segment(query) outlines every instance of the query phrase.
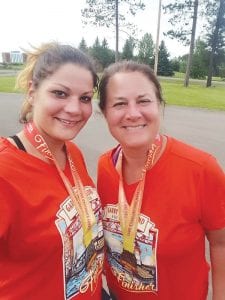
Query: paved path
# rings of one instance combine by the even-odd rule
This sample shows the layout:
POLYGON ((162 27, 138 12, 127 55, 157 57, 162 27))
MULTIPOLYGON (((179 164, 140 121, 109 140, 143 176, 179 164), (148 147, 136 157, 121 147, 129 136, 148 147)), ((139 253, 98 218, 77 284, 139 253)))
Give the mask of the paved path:
MULTIPOLYGON (((211 153, 218 159, 218 160, 225 171, 225 112, 214 111, 210 111, 203 109, 184 108, 184 107, 169 106, 165 108, 162 130, 166 134, 171 135, 195 146, 211 153)), ((85 156, 89 171, 94 180, 96 179, 96 167, 98 156, 104 151, 116 144, 116 141, 109 135, 106 123, 99 111, 96 104, 94 104, 94 113, 86 126, 75 140, 82 150, 85 156)), ((13 134, 19 130, 22 126, 18 123, 19 111, 22 101, 22 95, 18 94, 8 94, 0 93, 0 136, 7 136, 13 134)), ((210 291, 209 300, 211 299, 211 293, 210 291)))

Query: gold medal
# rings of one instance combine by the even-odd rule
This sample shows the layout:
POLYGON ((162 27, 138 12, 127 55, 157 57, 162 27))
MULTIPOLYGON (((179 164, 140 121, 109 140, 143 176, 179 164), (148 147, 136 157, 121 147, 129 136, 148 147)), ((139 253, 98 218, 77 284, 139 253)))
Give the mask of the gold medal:
POLYGON ((162 144, 162 140, 159 135, 151 146, 151 148, 148 152, 147 160, 144 167, 142 171, 141 177, 139 181, 135 191, 130 205, 128 204, 125 193, 123 185, 122 166, 122 150, 120 151, 116 166, 120 177, 119 182, 118 200, 119 214, 121 229, 123 236, 123 249, 131 253, 134 253, 134 243, 138 225, 139 217, 141 209, 144 190, 146 173, 154 164, 156 154, 160 151, 162 144))

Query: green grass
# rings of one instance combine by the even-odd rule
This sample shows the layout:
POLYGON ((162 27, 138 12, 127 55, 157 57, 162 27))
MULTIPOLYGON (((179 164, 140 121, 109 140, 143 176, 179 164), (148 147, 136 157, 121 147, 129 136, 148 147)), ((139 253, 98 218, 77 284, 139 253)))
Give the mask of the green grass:
POLYGON ((15 80, 16 80, 14 76, 4 76, 0 77, 0 92, 10 93, 14 93, 16 92, 15 87, 15 80))
POLYGON ((172 76, 176 78, 180 78, 184 79, 185 75, 184 73, 178 72, 174 72, 174 76, 172 76))
MULTIPOLYGON (((213 82, 213 86, 209 88, 205 88, 205 81, 190 81, 190 85, 187 89, 183 85, 183 81, 180 76, 180 78, 174 79, 164 78, 160 77, 160 81, 162 86, 163 96, 166 101, 168 105, 173 105, 194 107, 205 108, 212 110, 225 110, 225 83, 220 83, 213 82)), ((11 93, 17 92, 14 87, 15 85, 15 77, 5 76, 0 77, 0 92, 11 93)))
POLYGON ((183 106, 196 107, 205 108, 213 110, 225 110, 225 85, 219 84, 211 86, 213 87, 206 88, 204 83, 195 82, 190 84, 188 88, 183 87, 183 82, 177 81, 165 81, 161 80, 162 87, 164 99, 166 100, 167 104, 183 106))

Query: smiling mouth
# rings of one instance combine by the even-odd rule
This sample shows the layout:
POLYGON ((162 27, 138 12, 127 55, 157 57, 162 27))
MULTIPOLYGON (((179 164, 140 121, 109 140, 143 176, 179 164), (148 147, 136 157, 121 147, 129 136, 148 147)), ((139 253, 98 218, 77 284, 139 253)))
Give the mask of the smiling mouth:
POLYGON ((76 121, 66 120, 67 119, 56 118, 57 120, 66 125, 75 125, 80 122, 80 120, 76 121))
POLYGON ((128 126, 122 126, 122 128, 129 130, 141 129, 145 127, 147 125, 143 124, 141 125, 134 125, 130 126, 132 125, 128 126))

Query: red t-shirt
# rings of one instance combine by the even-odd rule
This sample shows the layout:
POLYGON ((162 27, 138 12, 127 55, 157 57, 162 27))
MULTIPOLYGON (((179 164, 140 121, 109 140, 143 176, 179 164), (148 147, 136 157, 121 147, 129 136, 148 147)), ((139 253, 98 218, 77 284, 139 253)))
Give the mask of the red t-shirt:
MULTIPOLYGON (((92 229, 92 240, 88 247, 84 246, 81 222, 55 166, 47 163, 16 148, 5 139, 0 139, 0 146, 0 299, 15 300, 21 300, 30 299, 34 300, 91 299, 100 299, 101 289, 101 272, 103 261, 103 233, 101 207, 98 195, 92 181, 87 172, 83 158, 79 149, 73 143, 68 143, 71 155, 87 193, 96 218, 96 223, 92 229)), ((68 163, 64 171, 72 184, 73 182, 68 163)))
MULTIPOLYGON (((136 236, 134 254, 123 250, 123 239, 119 220, 118 207, 118 191, 119 177, 112 160, 112 153, 115 153, 115 149, 101 156, 98 168, 98 191, 104 209, 103 222, 106 247, 106 262, 105 270, 109 288, 118 299, 127 299, 196 300, 205 300, 207 295, 209 266, 205 258, 205 231, 210 230, 225 228, 225 175, 212 156, 176 140, 172 138, 168 138, 166 149, 157 163, 147 172, 141 212, 136 236)), ((125 185, 125 192, 129 202, 135 189, 135 185, 125 185)))

